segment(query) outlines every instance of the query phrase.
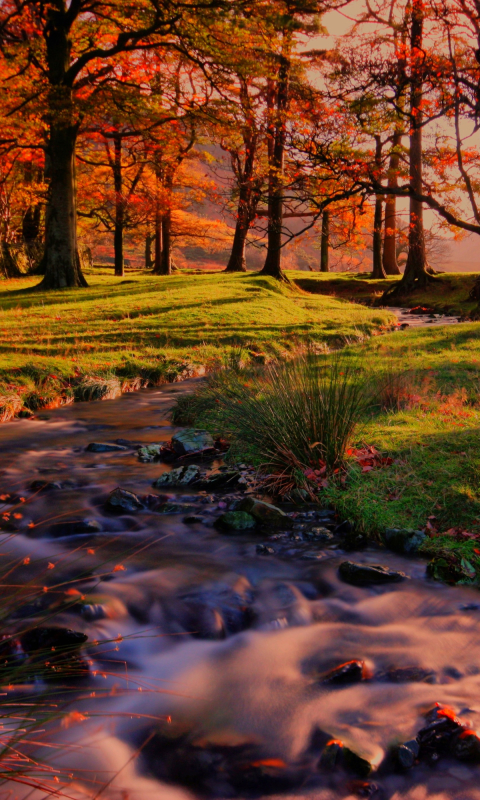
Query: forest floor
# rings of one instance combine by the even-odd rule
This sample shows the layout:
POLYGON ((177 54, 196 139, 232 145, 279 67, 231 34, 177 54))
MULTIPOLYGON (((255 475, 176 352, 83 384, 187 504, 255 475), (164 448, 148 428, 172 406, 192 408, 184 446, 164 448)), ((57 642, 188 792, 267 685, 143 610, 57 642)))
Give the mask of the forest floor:
POLYGON ((35 411, 69 401, 116 396, 122 392, 194 375, 201 369, 208 371, 223 363, 233 348, 243 347, 253 360, 263 361, 272 356, 295 354, 310 340, 321 346, 337 346, 385 331, 395 322, 389 311, 371 309, 323 295, 313 295, 255 274, 176 274, 165 278, 130 271, 124 279, 113 278, 111 269, 93 269, 87 276, 90 288, 52 292, 32 291, 39 278, 27 278, 1 282, 0 294, 0 419, 7 420, 26 408, 35 411))
MULTIPOLYGON (((400 279, 395 277, 382 280, 371 279, 368 274, 356 273, 297 273, 293 274, 296 284, 305 291, 379 307, 384 291, 400 279)), ((436 276, 436 280, 429 285, 428 289, 418 290, 397 304, 406 307, 424 306, 436 312, 453 314, 468 318, 477 306, 476 302, 469 299, 468 295, 479 273, 444 273, 436 276)))

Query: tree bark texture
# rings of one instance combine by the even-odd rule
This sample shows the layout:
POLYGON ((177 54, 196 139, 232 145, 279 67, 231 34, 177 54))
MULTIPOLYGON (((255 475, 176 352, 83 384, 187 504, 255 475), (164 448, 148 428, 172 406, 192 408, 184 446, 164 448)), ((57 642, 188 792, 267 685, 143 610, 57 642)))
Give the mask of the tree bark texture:
POLYGON ((322 214, 321 244, 320 259, 320 272, 329 272, 329 254, 330 224, 330 217, 328 209, 325 209, 322 214))
POLYGON ((285 280, 281 265, 283 220, 283 188, 284 158, 286 135, 286 124, 285 117, 288 104, 290 63, 286 55, 281 55, 279 69, 276 84, 271 80, 267 100, 270 106, 269 111, 270 116, 268 136, 268 146, 269 164, 267 250, 266 260, 260 274, 270 276, 280 280, 285 280))
POLYGON ((49 83, 49 138, 47 148, 47 159, 49 163, 50 179, 46 216, 46 234, 44 262, 44 278, 38 288, 44 289, 60 289, 87 285, 81 269, 77 240, 76 182, 75 171, 75 150, 79 123, 75 117, 72 88, 67 81, 71 47, 66 4, 53 1, 48 10, 48 23, 45 30, 46 51, 49 83))
POLYGON ((114 141, 114 171, 115 211, 114 242, 114 254, 115 276, 120 277, 124 277, 124 205, 122 181, 122 143, 121 136, 115 136, 114 141))
MULTIPOLYGON (((397 238, 396 203, 396 196, 393 194, 386 196, 385 205, 385 220, 383 254, 383 267, 386 275, 400 275, 401 272, 397 262, 396 243, 397 238)), ((392 149, 390 154, 387 184, 388 188, 396 188, 398 185, 398 172, 400 156, 399 150, 402 136, 402 131, 398 128, 394 134, 392 142, 392 149)))

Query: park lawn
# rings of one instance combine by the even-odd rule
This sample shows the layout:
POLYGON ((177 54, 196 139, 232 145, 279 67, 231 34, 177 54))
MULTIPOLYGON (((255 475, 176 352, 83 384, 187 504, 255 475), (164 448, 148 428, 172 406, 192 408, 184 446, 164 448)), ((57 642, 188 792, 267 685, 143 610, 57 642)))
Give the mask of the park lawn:
MULTIPOLYGON (((302 273, 296 272, 291 275, 299 287, 308 292, 328 295, 370 305, 380 305, 383 292, 400 279, 396 277, 381 280, 373 279, 363 273, 302 273)), ((468 295, 479 273, 449 273, 438 275, 426 290, 418 290, 402 300, 401 305, 405 307, 425 306, 439 312, 446 312, 468 318, 477 307, 477 303, 469 299, 468 295)), ((396 300, 394 304, 400 305, 396 300)))
POLYGON ((388 329, 394 319, 388 311, 370 309, 335 298, 307 294, 301 290, 255 274, 176 274, 164 278, 134 271, 124 279, 113 278, 111 271, 95 269, 86 274, 90 288, 47 292, 31 291, 38 278, 3 281, 0 285, 0 395, 11 400, 3 419, 21 411, 18 396, 33 410, 67 400, 114 396, 122 391, 185 377, 203 368, 210 369, 224 360, 233 347, 242 346, 255 359, 294 354, 308 341, 324 346, 338 346, 348 341, 356 341, 388 329), (92 381, 78 391, 78 385, 85 378, 102 378, 100 387, 95 388, 92 381))

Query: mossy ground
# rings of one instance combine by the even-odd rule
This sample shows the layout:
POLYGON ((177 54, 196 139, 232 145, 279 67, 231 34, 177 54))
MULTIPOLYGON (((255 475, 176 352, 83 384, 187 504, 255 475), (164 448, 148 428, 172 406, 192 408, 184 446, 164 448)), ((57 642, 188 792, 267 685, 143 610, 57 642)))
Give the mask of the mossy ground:
POLYGON ((129 273, 125 279, 114 278, 109 270, 94 269, 87 276, 90 288, 47 292, 32 291, 39 278, 26 278, 1 282, 0 287, 0 395, 11 398, 32 396, 31 405, 47 405, 72 396, 71 386, 83 376, 118 378, 124 388, 136 387, 135 381, 156 384, 190 374, 198 367, 212 368, 221 362, 232 347, 243 346, 256 360, 293 353, 308 340, 323 345, 337 345, 349 340, 358 340, 387 328, 393 319, 389 312, 370 309, 325 296, 310 295, 300 290, 254 274, 176 274, 165 278, 139 272, 129 273))

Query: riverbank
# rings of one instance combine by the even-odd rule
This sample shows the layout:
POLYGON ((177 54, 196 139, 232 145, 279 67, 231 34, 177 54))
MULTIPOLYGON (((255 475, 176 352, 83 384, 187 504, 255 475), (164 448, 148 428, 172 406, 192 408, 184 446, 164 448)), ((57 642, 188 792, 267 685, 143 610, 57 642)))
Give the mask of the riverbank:
POLYGON ((360 340, 387 329, 395 319, 389 311, 368 309, 333 298, 313 295, 255 274, 178 274, 164 278, 134 271, 121 281, 111 275, 111 270, 96 270, 87 275, 89 289, 42 292, 31 291, 39 278, 27 278, 1 282, 0 290, 0 420, 5 421, 16 415, 50 408, 77 400, 112 398, 126 392, 202 374, 228 361, 230 352, 243 348, 245 357, 260 363, 272 357, 293 355, 309 341, 322 348, 360 340))
MULTIPOLYGON (((443 577, 478 582, 480 578, 480 458, 478 447, 480 420, 480 344, 478 323, 442 327, 415 329, 386 335, 361 345, 345 348, 342 356, 347 364, 358 364, 377 381, 379 404, 383 375, 391 376, 386 404, 365 415, 351 444, 355 448, 374 447, 384 459, 384 464, 373 461, 373 468, 364 469, 365 465, 352 458, 347 459, 346 472, 342 480, 330 479, 319 495, 320 504, 333 504, 341 518, 351 520, 356 530, 371 539, 382 539, 387 528, 406 528, 426 530, 427 539, 423 547, 424 553, 447 559, 443 577)), ((235 458, 256 456, 250 440, 242 453, 242 442, 235 444, 235 458)), ((192 423, 216 427, 215 433, 223 433, 204 411, 192 423)))
MULTIPOLYGON (((401 277, 392 277, 382 280, 372 279, 368 273, 295 273, 295 282, 300 288, 311 293, 368 305, 373 307, 381 305, 384 292, 398 281, 401 277)), ((479 277, 478 273, 440 273, 427 289, 418 290, 403 298, 402 305, 406 308, 425 307, 435 312, 455 315, 468 320, 478 308, 478 304, 468 297, 476 279, 479 277)))

